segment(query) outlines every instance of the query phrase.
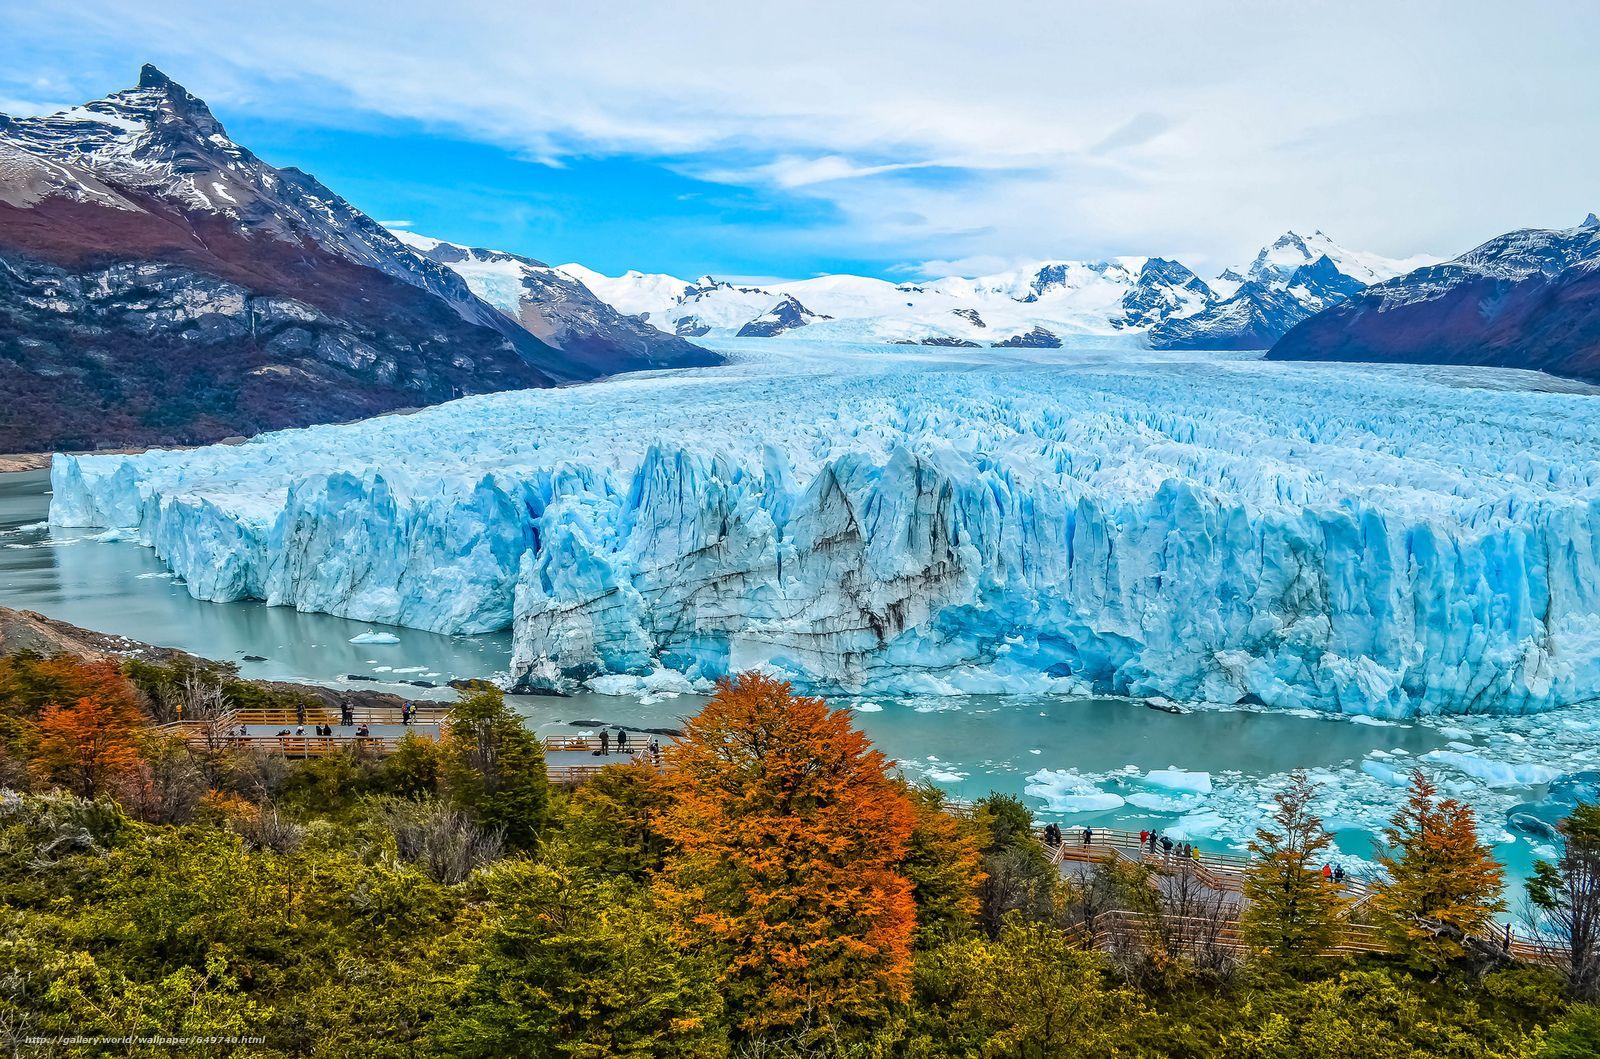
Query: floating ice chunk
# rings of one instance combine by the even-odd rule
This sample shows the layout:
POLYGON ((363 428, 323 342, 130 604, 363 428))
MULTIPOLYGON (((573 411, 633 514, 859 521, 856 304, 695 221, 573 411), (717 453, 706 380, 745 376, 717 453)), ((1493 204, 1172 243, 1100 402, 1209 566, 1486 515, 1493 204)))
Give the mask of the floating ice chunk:
POLYGON ((1026 794, 1043 800, 1050 811, 1058 813, 1084 813, 1110 811, 1121 807, 1126 803, 1121 796, 1101 790, 1088 778, 1081 775, 1074 769, 1058 770, 1042 769, 1030 776, 1024 790, 1026 794))
POLYGON ((1215 837, 1217 833, 1227 827, 1228 821, 1216 810, 1207 809, 1185 815, 1173 823, 1162 828, 1164 834, 1178 841, 1190 841, 1215 837))
POLYGON ((872 713, 881 712, 883 707, 876 702, 865 701, 858 702, 853 705, 854 710, 865 713, 872 713))
POLYGON ((603 675, 589 679, 586 686, 595 693, 609 695, 659 698, 710 691, 709 682, 702 681, 697 683, 683 673, 665 669, 655 669, 644 675, 620 674, 603 675))
POLYGON ((1405 787, 1409 785, 1410 781, 1408 774, 1378 760, 1374 756, 1370 756, 1362 762, 1360 767, 1363 772, 1386 784, 1397 787, 1405 787))
POLYGON ((349 639, 349 643, 357 645, 390 645, 397 644, 401 641, 398 636, 392 633, 373 631, 367 631, 349 639))
POLYGON ((1493 760, 1480 755, 1447 750, 1435 750, 1421 756, 1424 760, 1448 766, 1477 779, 1492 787, 1510 787, 1527 786, 1548 783, 1562 774, 1557 768, 1538 764, 1514 764, 1493 760))
POLYGON ((1149 811, 1174 814, 1191 812, 1198 808, 1202 801, 1198 796, 1177 794, 1173 795, 1142 791, 1126 795, 1127 804, 1149 811))
POLYGON ((1170 766, 1168 769, 1150 771, 1141 776, 1131 778, 1133 782, 1163 790, 1196 794, 1209 794, 1212 790, 1212 776, 1206 772, 1193 772, 1170 766))

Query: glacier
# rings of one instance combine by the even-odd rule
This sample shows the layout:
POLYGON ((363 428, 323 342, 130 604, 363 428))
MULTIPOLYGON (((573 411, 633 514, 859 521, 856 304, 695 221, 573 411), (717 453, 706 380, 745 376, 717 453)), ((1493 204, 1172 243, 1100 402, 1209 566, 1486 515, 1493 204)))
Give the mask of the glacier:
POLYGON ((631 375, 582 386, 467 398, 407 415, 263 435, 244 444, 134 455, 56 456, 52 471, 54 525, 131 528, 201 600, 256 599, 368 621, 460 634, 512 628, 516 687, 561 691, 655 681, 699 687, 731 671, 762 667, 815 692, 882 695, 1038 692, 1118 694, 1393 718, 1444 713, 1526 713, 1600 697, 1600 401, 1593 390, 1510 370, 1270 363, 1253 354, 1162 354, 1129 345, 1052 350, 889 347, 798 341, 717 342, 728 366, 631 375))

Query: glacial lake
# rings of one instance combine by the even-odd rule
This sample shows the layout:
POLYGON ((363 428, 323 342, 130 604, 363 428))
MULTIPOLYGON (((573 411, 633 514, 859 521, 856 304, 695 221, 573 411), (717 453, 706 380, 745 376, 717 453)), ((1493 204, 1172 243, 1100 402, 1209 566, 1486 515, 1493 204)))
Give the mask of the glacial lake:
MULTIPOLYGON (((1021 794, 1041 816, 1078 824, 1163 829, 1212 849, 1239 849, 1264 817, 1271 791, 1291 769, 1306 768, 1323 787, 1322 809, 1346 863, 1355 871, 1372 853, 1371 834, 1402 797, 1392 778, 1414 758, 1434 751, 1514 763, 1560 762, 1562 770, 1600 767, 1600 707, 1584 706, 1531 717, 1474 717, 1398 723, 1236 709, 1192 709, 1178 716, 1123 699, 1046 696, 969 696, 849 702, 858 723, 910 778, 935 783, 954 797, 977 798, 992 790, 1021 794), (1210 777, 1149 782, 1144 774, 1170 767, 1210 777), (1100 811, 1083 811, 1094 801, 1123 803, 1100 811)), ((510 661, 509 633, 456 637, 383 626, 400 639, 393 645, 351 645, 371 624, 251 602, 213 604, 192 599, 149 549, 98 530, 48 528, 48 472, 0 473, 0 602, 77 624, 236 663, 244 676, 380 689, 425 698, 450 698, 446 680, 502 674, 510 661), (441 687, 423 690, 401 680, 429 680, 441 687)), ((599 721, 642 728, 671 728, 704 700, 690 695, 644 700, 588 694, 569 697, 514 696, 513 704, 541 735, 572 731, 572 722, 599 721)), ((1549 847, 1503 828, 1506 808, 1543 796, 1543 785, 1514 786, 1462 776, 1446 786, 1475 805, 1514 877, 1549 847)))

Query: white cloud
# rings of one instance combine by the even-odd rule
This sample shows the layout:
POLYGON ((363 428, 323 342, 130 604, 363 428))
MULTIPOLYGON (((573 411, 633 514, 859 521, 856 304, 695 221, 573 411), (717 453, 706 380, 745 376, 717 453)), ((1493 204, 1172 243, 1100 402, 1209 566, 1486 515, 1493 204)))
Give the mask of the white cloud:
POLYGON ((477 0, 446 6, 407 0, 322 6, 294 0, 249 9, 190 0, 141 5, 82 0, 71 15, 26 4, 0 15, 0 36, 70 55, 90 46, 136 61, 151 56, 197 93, 233 110, 336 125, 372 114, 409 119, 557 165, 572 157, 616 154, 659 159, 687 173, 830 203, 838 220, 794 236, 835 252, 924 261, 1187 251, 1217 262, 1235 261, 1287 226, 1323 227, 1342 241, 1388 253, 1453 252, 1517 223, 1570 223, 1592 207, 1592 174, 1600 165, 1600 88, 1591 53, 1600 6, 1533 2, 1511 14, 1490 0, 1354 0, 1336 5, 1244 0, 1226 7, 1169 0, 1117 5, 930 5, 899 0, 823 0, 801 7, 769 0, 704 0, 694 5, 604 5, 568 0, 523 5, 477 0))

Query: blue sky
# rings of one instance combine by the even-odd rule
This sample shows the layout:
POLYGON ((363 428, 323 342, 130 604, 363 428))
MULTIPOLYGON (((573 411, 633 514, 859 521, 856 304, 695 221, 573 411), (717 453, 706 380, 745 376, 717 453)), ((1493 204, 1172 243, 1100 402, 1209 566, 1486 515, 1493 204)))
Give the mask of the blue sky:
POLYGON ((130 84, 148 60, 210 102, 235 137, 273 163, 308 169, 371 214, 436 236, 600 268, 761 277, 852 271, 895 277, 988 271, 1039 258, 1164 253, 1211 272, 1244 258, 1285 228, 1321 228, 1348 245, 1394 255, 1455 253, 1512 226, 1569 226, 1600 203, 1600 80, 1592 53, 1600 7, 1587 1, 1283 3, 1273 0, 1209 4, 1147 0, 1135 4, 856 2, 538 3, 241 3, 76 1, 0 8, 0 112, 33 112, 82 101, 130 84))

